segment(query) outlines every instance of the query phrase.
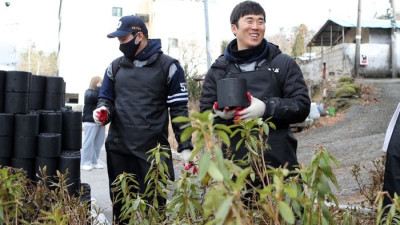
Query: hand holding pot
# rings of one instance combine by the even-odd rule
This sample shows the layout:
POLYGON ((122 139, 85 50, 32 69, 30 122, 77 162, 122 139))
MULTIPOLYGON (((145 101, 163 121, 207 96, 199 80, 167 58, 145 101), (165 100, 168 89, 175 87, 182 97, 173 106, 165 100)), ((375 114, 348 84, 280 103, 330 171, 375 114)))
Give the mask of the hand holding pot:
POLYGON ((253 118, 258 117, 262 117, 265 111, 266 105, 265 103, 257 98, 253 97, 250 93, 251 92, 247 92, 247 96, 249 101, 251 102, 250 106, 245 108, 246 109, 236 111, 236 115, 235 120, 241 119, 242 120, 250 119, 253 118))
POLYGON ((225 107, 223 110, 219 110, 218 107, 218 102, 214 102, 213 108, 213 112, 218 116, 223 119, 228 120, 234 118, 235 114, 236 116, 236 112, 233 108, 232 111, 229 107, 225 107))

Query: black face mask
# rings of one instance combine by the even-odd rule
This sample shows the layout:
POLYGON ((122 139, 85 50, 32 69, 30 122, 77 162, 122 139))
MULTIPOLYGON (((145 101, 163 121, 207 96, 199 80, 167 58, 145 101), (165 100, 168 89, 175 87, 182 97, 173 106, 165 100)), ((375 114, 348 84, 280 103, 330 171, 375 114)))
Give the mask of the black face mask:
POLYGON ((137 33, 132 40, 126 43, 122 44, 120 44, 119 50, 128 58, 132 60, 133 60, 138 49, 141 43, 140 41, 138 44, 135 44, 135 40, 137 36, 137 33))

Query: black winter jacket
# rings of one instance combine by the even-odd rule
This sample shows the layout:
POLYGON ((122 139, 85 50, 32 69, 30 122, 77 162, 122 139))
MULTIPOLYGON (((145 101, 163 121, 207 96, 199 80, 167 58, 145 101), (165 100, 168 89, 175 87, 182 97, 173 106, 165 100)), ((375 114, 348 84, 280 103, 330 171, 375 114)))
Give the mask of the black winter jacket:
MULTIPOLYGON (((272 116, 272 121, 278 129, 270 131, 267 142, 271 146, 271 150, 265 151, 265 157, 268 164, 277 167, 289 162, 289 168, 293 168, 293 166, 298 164, 296 155, 297 147, 297 142, 290 129, 289 124, 304 121, 309 114, 311 102, 308 93, 308 89, 306 85, 301 71, 294 59, 289 56, 282 53, 277 46, 266 42, 264 50, 258 55, 253 56, 248 60, 237 59, 229 50, 232 44, 237 44, 235 39, 228 46, 223 56, 220 56, 211 67, 206 76, 203 84, 200 102, 200 111, 212 110, 213 105, 217 100, 217 81, 226 77, 234 77, 236 73, 242 76, 257 74, 257 79, 251 83, 247 82, 247 88, 253 90, 266 90, 258 92, 257 98, 264 102, 266 106, 263 117, 263 121, 272 116), (242 71, 241 66, 247 66, 252 65, 253 70, 242 71)), ((240 159, 246 154, 247 150, 243 145, 240 149, 235 152, 235 159, 240 159)), ((216 116, 215 123, 230 125, 233 124, 233 119, 225 120, 216 116)), ((233 150, 240 138, 237 134, 231 141, 231 150, 233 150)))
POLYGON ((93 111, 96 109, 97 105, 98 98, 100 87, 96 87, 93 89, 89 89, 85 91, 84 102, 83 112, 82 121, 85 122, 94 122, 93 115, 93 111))
MULTIPOLYGON (((279 88, 282 94, 283 98, 272 96, 266 96, 261 99, 266 105, 266 107, 263 118, 266 119, 272 116, 275 122, 287 126, 290 124, 302 122, 305 120, 309 113, 311 103, 306 85, 301 71, 294 59, 289 56, 282 53, 276 45, 269 43, 267 49, 268 47, 267 55, 264 57, 258 60, 258 62, 266 59, 265 63, 269 64, 270 68, 279 72, 276 76, 280 84, 279 88), (280 58, 275 58, 280 54, 280 58)), ((225 56, 220 56, 211 67, 206 76, 203 84, 200 102, 200 111, 203 112, 212 109, 213 105, 217 100, 217 81, 226 77, 228 68, 236 68, 235 63, 227 60, 225 56)))

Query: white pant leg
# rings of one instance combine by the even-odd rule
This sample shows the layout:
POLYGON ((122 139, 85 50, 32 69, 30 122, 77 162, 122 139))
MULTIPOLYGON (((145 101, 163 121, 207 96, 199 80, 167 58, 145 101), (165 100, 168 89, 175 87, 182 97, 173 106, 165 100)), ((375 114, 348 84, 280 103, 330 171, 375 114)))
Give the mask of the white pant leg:
POLYGON ((102 147, 104 143, 105 137, 105 126, 101 126, 97 125, 97 130, 96 135, 94 139, 94 146, 93 144, 94 154, 92 155, 92 159, 91 161, 93 165, 96 165, 99 158, 100 152, 102 147))
POLYGON ((91 165, 92 155, 95 154, 94 151, 94 140, 98 129, 96 123, 85 122, 83 123, 84 129, 84 134, 83 143, 81 151, 81 165, 91 165))

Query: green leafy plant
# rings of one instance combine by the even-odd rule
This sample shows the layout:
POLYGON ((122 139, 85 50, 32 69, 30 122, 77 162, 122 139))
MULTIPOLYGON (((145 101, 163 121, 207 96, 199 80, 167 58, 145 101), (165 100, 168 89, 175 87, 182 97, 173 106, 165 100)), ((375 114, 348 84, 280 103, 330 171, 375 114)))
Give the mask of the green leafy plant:
POLYGON ((9 167, 2 167, 0 170, 0 218, 1 224, 58 224, 62 225, 77 224, 88 224, 92 222, 92 218, 90 208, 90 202, 84 201, 80 198, 83 192, 82 188, 79 194, 75 195, 68 194, 67 174, 62 174, 58 172, 56 177, 52 178, 46 176, 46 167, 40 170, 41 179, 36 183, 26 178, 26 172, 21 169, 17 169, 9 167))
POLYGON ((292 171, 285 167, 274 168, 266 164, 263 153, 270 150, 267 138, 271 129, 275 129, 274 124, 268 119, 264 121, 258 118, 245 121, 238 121, 232 126, 214 124, 214 115, 209 111, 202 113, 192 111, 189 117, 176 117, 173 122, 183 124, 186 128, 181 137, 182 142, 194 136, 194 147, 191 158, 198 158, 198 175, 184 170, 181 178, 173 182, 169 182, 166 166, 160 158, 160 154, 164 154, 161 145, 149 151, 152 168, 148 173, 145 180, 149 185, 144 194, 131 193, 130 189, 135 187, 129 185, 135 185, 134 175, 124 174, 120 175, 115 182, 118 199, 124 203, 124 218, 130 218, 130 222, 137 224, 287 224, 294 224, 299 220, 306 224, 336 224, 338 218, 347 222, 343 224, 353 224, 354 220, 350 211, 338 211, 338 202, 331 189, 330 183, 338 190, 339 186, 332 170, 332 166, 339 166, 337 160, 324 148, 317 149, 308 168, 302 165, 292 171), (235 147, 244 146, 248 149, 247 155, 242 159, 236 161, 224 156, 223 148, 231 145, 230 139, 237 134, 242 138, 235 147), (156 195, 169 200, 164 207, 160 207, 156 203, 156 195), (150 203, 142 197, 153 199, 150 203))
POLYGON ((366 202, 368 206, 374 206, 379 193, 382 189, 383 185, 385 165, 385 155, 382 155, 381 158, 376 159, 371 161, 373 166, 368 168, 359 164, 354 165, 352 169, 352 175, 355 179, 360 189, 360 193, 364 196, 366 200, 363 204, 363 206, 366 202), (367 171, 367 174, 369 174, 368 181, 363 180, 361 174, 362 169, 367 171))

